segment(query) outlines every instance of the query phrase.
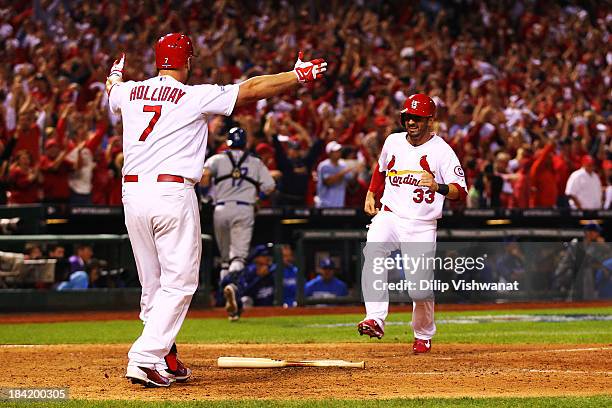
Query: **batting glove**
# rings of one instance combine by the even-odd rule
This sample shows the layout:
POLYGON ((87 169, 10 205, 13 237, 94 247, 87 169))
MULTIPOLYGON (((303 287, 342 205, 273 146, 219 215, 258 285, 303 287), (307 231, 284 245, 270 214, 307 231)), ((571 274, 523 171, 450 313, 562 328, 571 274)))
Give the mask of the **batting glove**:
POLYGON ((120 59, 114 61, 114 62, 109 75, 108 78, 111 78, 112 76, 116 76, 121 79, 122 78, 125 59, 125 55, 123 52, 120 59))
POLYGON ((317 59, 309 61, 302 61, 303 56, 303 52, 300 51, 296 62, 294 67, 294 71, 300 83, 310 82, 315 80, 323 76, 322 73, 326 71, 327 62, 322 59, 317 59))

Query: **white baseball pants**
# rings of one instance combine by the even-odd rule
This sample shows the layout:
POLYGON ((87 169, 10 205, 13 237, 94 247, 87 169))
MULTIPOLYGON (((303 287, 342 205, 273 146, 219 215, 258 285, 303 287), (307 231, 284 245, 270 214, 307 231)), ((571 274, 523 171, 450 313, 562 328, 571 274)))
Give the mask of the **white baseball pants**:
POLYGON ((241 205, 231 201, 227 201, 222 205, 215 206, 213 221, 214 225, 215 236, 221 256, 223 262, 229 262, 229 273, 238 272, 244 268, 246 260, 248 256, 254 223, 254 207, 251 205, 241 205))
MULTIPOLYGON (((381 211, 372 219, 367 236, 367 242, 378 243, 398 243, 403 252, 409 251, 407 243, 432 243, 431 248, 435 249, 437 220, 427 221, 413 220, 401 218, 390 211, 381 211)), ((411 294, 413 301, 412 326, 415 337, 426 340, 432 339, 436 331, 434 319, 434 301, 433 296, 421 296, 419 292, 415 295, 411 294)), ((366 319, 374 319, 383 327, 388 314, 389 302, 385 301, 365 301, 366 319)), ((382 256, 389 256, 389 252, 378 254, 382 256)), ((367 273, 365 269, 368 261, 364 265, 364 274, 367 273)))
POLYGON ((123 186, 123 199, 126 224, 137 266, 139 278, 142 288, 140 317, 144 324, 143 332, 133 345, 128 353, 129 365, 160 369, 165 367, 164 359, 175 340, 184 320, 194 293, 198 286, 201 251, 201 234, 199 210, 193 184, 185 180, 185 183, 146 181, 141 176, 139 182, 125 182, 123 186))

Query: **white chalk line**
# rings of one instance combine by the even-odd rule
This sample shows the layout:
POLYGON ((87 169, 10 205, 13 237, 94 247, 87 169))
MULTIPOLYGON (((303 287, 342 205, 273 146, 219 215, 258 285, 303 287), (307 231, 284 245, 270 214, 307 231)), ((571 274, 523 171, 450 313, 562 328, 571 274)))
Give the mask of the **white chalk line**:
POLYGON ((30 345, 10 344, 2 344, 1 346, 0 344, 0 348, 29 348, 44 347, 48 347, 49 345, 30 345))
POLYGON ((604 375, 608 376, 612 375, 612 372, 608 371, 591 371, 569 370, 545 369, 511 369, 505 368, 507 369, 480 371, 482 370, 464 371, 435 371, 427 372, 417 371, 407 372, 403 371, 402 374, 409 375, 464 375, 472 373, 485 374, 483 375, 491 374, 495 374, 495 375, 512 372, 524 372, 540 374, 569 374, 573 375, 577 374, 588 375, 604 375))
MULTIPOLYGON (((560 323, 575 322, 598 321, 612 321, 612 314, 604 315, 597 314, 575 315, 570 314, 566 315, 511 314, 507 315, 489 315, 461 316, 438 319, 436 323, 443 324, 465 324, 469 325, 481 323, 499 323, 518 322, 541 323, 560 323)), ((326 324, 318 323, 306 325, 304 327, 319 328, 334 328, 351 327, 355 325, 354 323, 328 323, 326 324)), ((396 321, 385 322, 387 326, 409 326, 410 322, 396 321)))
POLYGON ((547 350, 543 350, 540 352, 549 353, 570 352, 592 351, 599 351, 612 350, 612 347, 594 347, 590 348, 581 348, 563 349, 547 350))
MULTIPOLYGON (((545 369, 544 370, 536 369, 520 369, 518 371, 534 373, 550 373, 573 374, 595 374, 612 375, 612 371, 589 371, 567 370, 545 369)), ((512 371, 516 371, 518 370, 514 370, 512 371)))
POLYGON ((488 374, 494 374, 496 375, 511 372, 523 372, 545 374, 569 374, 573 375, 577 374, 588 375, 604 375, 608 376, 612 375, 612 372, 608 371, 591 371, 569 370, 545 369, 507 369, 493 370, 487 370, 484 372, 479 370, 467 371, 442 371, 422 372, 418 371, 410 372, 402 372, 403 374, 412 375, 463 375, 471 373, 488 374))

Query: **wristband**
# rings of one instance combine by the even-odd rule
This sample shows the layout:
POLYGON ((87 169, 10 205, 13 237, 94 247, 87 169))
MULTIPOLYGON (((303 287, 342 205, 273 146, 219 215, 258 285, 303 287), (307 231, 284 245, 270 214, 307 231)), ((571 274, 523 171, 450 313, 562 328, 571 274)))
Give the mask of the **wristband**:
POLYGON ((439 183, 437 193, 441 194, 441 195, 445 196, 449 193, 450 189, 449 190, 449 185, 445 184, 439 183))

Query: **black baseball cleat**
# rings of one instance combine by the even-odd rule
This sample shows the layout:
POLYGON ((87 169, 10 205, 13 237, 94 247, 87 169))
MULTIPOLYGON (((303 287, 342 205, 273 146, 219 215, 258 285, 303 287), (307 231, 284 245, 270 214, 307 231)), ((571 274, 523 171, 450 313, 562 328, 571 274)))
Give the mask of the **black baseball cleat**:
POLYGON ((172 381, 160 374, 157 370, 149 368, 143 367, 128 366, 127 371, 125 377, 131 380, 132 384, 140 384, 146 387, 169 387, 172 381))

